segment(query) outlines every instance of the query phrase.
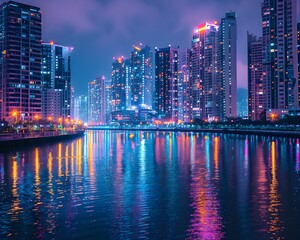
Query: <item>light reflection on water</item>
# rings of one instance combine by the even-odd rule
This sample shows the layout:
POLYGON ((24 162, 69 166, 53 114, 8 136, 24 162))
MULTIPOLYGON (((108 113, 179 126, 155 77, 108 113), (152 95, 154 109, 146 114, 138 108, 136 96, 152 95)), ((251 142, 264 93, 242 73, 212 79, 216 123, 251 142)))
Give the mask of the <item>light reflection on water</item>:
POLYGON ((163 132, 128 132, 88 131, 85 137, 68 142, 0 154, 0 195, 1 201, 0 214, 0 238, 10 237, 23 239, 34 238, 117 239, 139 238, 154 239, 220 239, 224 238, 237 239, 268 239, 295 238, 300 235, 299 225, 300 221, 300 181, 299 172, 300 160, 299 139, 291 139, 230 135, 163 132))

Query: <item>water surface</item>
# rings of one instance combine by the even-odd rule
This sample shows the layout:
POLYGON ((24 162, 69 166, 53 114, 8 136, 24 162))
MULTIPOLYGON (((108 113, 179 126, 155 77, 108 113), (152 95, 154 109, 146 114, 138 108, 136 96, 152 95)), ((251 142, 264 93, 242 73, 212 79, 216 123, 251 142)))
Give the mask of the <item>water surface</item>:
POLYGON ((88 131, 85 137, 66 142, 0 153, 0 238, 27 239, 33 238, 48 239, 141 239, 297 239, 300 235, 300 140, 294 139, 233 135, 160 132, 88 131))

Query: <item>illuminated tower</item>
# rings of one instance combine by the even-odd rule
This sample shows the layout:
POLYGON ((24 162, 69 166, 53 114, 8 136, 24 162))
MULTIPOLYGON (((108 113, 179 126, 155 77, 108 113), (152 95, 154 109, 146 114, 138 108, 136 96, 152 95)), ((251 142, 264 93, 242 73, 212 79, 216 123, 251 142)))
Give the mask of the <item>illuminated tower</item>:
POLYGON ((71 86, 71 119, 74 119, 74 107, 75 95, 75 91, 73 86, 71 86))
POLYGON ((299 107, 300 105, 300 23, 298 23, 297 26, 297 34, 298 42, 297 40, 298 48, 298 87, 299 91, 298 89, 299 99, 299 107))
POLYGON ((43 118, 48 118, 46 117, 51 116, 55 118, 60 117, 67 119, 71 117, 71 53, 73 49, 72 47, 68 47, 56 44, 53 42, 48 43, 42 43, 42 108, 43 118))
POLYGON ((0 69, 0 118, 10 121, 13 111, 18 117, 18 119, 27 120, 33 120, 35 116, 41 116, 41 13, 39 8, 33 6, 27 5, 12 1, 8 1, 3 3, 0 7, 0 50, 1 54, 0 69))
POLYGON ((192 48, 191 63, 192 61, 191 75, 193 87, 192 88, 192 96, 193 100, 192 107, 192 117, 207 120, 215 120, 221 118, 220 111, 216 111, 221 107, 219 105, 220 83, 218 55, 219 45, 219 34, 218 36, 219 26, 214 23, 206 23, 208 22, 201 24, 194 30, 194 33, 192 43, 192 48))
POLYGON ((114 59, 112 66, 111 87, 111 108, 112 112, 117 111, 123 111, 130 107, 131 95, 130 87, 131 75, 130 60, 123 57, 118 57, 120 58, 114 59))
POLYGON ((106 121, 106 80, 104 76, 97 78, 93 81, 88 84, 88 122, 91 123, 105 123, 106 121))
POLYGON ((266 99, 266 95, 263 83, 262 53, 262 39, 248 33, 248 113, 249 119, 254 120, 261 120, 263 111, 265 110, 266 99))
POLYGON ((131 68, 132 72, 131 87, 131 105, 133 106, 146 105, 152 108, 153 82, 153 66, 152 64, 153 60, 152 53, 149 46, 144 46, 141 44, 135 47, 134 45, 134 49, 131 53, 131 68))
POLYGON ((155 48, 155 109, 159 117, 168 121, 177 122, 178 120, 178 82, 179 60, 179 48, 166 47, 168 48, 155 48))
POLYGON ((296 24, 297 16, 296 9, 297 11, 296 0, 264 0, 262 4, 262 16, 263 66, 263 79, 266 96, 266 110, 273 109, 289 109, 298 107, 299 103, 298 95, 297 66, 297 28, 296 24))
POLYGON ((74 103, 74 115, 76 120, 80 120, 87 124, 88 120, 88 97, 83 95, 79 95, 81 96, 75 98, 74 103))
POLYGON ((220 118, 220 120, 224 121, 228 118, 233 117, 237 117, 237 17, 235 12, 229 12, 221 20, 219 32, 219 44, 220 49, 218 55, 219 66, 220 74, 220 85, 216 85, 220 88, 214 90, 216 94, 220 94, 217 97, 217 114, 220 118))
POLYGON ((190 122, 192 119, 192 82, 190 76, 192 64, 191 66, 191 49, 186 49, 186 50, 182 52, 181 64, 181 68, 179 73, 178 93, 179 105, 178 109, 179 115, 179 120, 183 122, 190 122))
POLYGON ((105 112, 105 122, 108 123, 110 122, 111 118, 110 119, 112 108, 111 102, 111 98, 112 86, 111 79, 106 79, 105 84, 105 89, 106 87, 105 94, 105 103, 106 107, 105 112))

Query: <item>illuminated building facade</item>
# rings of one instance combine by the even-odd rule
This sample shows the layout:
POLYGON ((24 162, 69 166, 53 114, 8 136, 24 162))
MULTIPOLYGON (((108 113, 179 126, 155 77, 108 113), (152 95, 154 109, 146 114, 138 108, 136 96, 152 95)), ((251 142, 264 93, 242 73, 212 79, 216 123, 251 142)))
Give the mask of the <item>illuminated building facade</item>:
POLYGON ((130 59, 125 59, 127 60, 124 60, 123 68, 125 73, 125 85, 126 105, 126 109, 130 108, 131 104, 131 98, 132 100, 131 93, 132 95, 131 90, 132 72, 130 61, 130 59))
POLYGON ((173 48, 170 46, 166 48, 156 48, 155 51, 155 109, 157 113, 159 118, 164 119, 171 122, 178 122, 178 84, 179 60, 179 48, 173 48))
POLYGON ((298 46, 297 44, 298 52, 298 87, 299 91, 298 89, 299 99, 299 107, 300 105, 300 23, 298 23, 297 26, 297 40, 298 38, 297 42, 298 46))
POLYGON ((76 120, 80 120, 87 124, 88 120, 88 97, 84 95, 80 95, 79 97, 75 97, 74 106, 74 116, 76 120))
POLYGON ((141 44, 137 46, 134 46, 134 50, 131 53, 131 59, 130 57, 131 65, 131 106, 147 105, 152 108, 153 86, 153 60, 152 53, 149 46, 144 46, 141 44))
POLYGON ((248 90, 243 88, 238 88, 237 91, 237 93, 238 117, 245 119, 248 118, 248 90))
POLYGON ((111 119, 111 115, 110 115, 112 110, 111 101, 111 96, 112 88, 111 79, 106 79, 105 84, 105 89, 106 87, 105 94, 105 107, 106 105, 105 112, 105 119, 106 123, 110 123, 109 122, 111 119))
MULTIPOLYGON (((71 118, 71 56, 70 56, 73 49, 72 47, 67 47, 56 44, 53 42, 48 43, 42 43, 42 114, 43 118, 52 117, 57 117, 48 105, 52 104, 54 102, 50 97, 48 91, 52 92, 54 88, 57 92, 61 92, 61 98, 60 105, 55 106, 55 108, 61 109, 60 117, 67 119, 71 118)), ((55 101, 57 103, 60 101, 55 101)))
POLYGON ((75 91, 73 86, 71 86, 71 119, 74 119, 74 107, 75 95, 75 91))
POLYGON ((221 89, 216 89, 215 93, 220 95, 215 98, 219 100, 216 104, 217 117, 219 115, 221 121, 224 121, 228 118, 233 117, 237 117, 237 16, 235 12, 226 13, 225 17, 221 19, 219 34, 220 37, 219 42, 220 50, 218 54, 220 67, 220 73, 221 83, 220 87, 216 82, 216 86, 221 89))
POLYGON ((111 111, 123 111, 130 107, 131 97, 130 85, 131 77, 131 73, 130 60, 123 57, 120 57, 116 59, 115 58, 112 64, 111 86, 111 111))
POLYGON ((47 89, 42 90, 42 118, 45 119, 51 119, 56 120, 62 117, 63 115, 62 107, 63 103, 63 90, 59 89, 51 88, 47 89))
POLYGON ((194 31, 192 43, 192 52, 191 56, 192 66, 191 75, 193 87, 192 88, 192 97, 193 101, 192 106, 192 115, 193 119, 197 118, 205 120, 215 120, 220 119, 221 115, 220 110, 220 100, 219 100, 221 84, 220 84, 218 52, 219 48, 219 26, 215 23, 206 23, 200 24, 194 31))
POLYGON ((98 123, 102 124, 106 122, 106 80, 104 76, 97 78, 93 81, 88 84, 88 121, 89 123, 98 124, 98 123))
POLYGON ((3 3, 0 7, 0 50, 1 54, 0 69, 0 118, 10 121, 12 112, 16 111, 19 119, 31 121, 37 116, 41 116, 41 13, 39 8, 33 6, 27 5, 12 1, 8 1, 3 3))
POLYGON ((179 111, 178 109, 179 120, 182 122, 190 122, 192 119, 192 82, 190 76, 192 66, 191 63, 191 49, 187 49, 184 51, 182 51, 181 60, 181 68, 179 74, 178 94, 179 104, 179 111))
POLYGON ((266 102, 266 93, 264 88, 263 79, 263 58, 262 51, 263 47, 262 42, 262 38, 259 38, 253 35, 248 33, 247 37, 248 41, 248 113, 249 119, 254 120, 261 120, 263 116, 262 115, 265 110, 266 102))
POLYGON ((299 104, 297 66, 297 25, 296 27, 297 13, 296 0, 264 0, 262 4, 262 16, 263 66, 263 81, 265 85, 266 99, 266 110, 273 109, 286 109, 297 108, 299 104))

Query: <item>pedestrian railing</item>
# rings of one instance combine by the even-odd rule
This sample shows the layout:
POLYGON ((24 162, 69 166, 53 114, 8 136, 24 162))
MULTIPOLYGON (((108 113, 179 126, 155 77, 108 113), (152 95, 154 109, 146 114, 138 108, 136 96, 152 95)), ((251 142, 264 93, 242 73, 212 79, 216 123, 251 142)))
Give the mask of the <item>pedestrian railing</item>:
POLYGON ((32 131, 34 132, 28 132, 10 133, 0 133, 0 141, 17 140, 24 139, 37 138, 48 137, 52 137, 66 135, 75 134, 79 132, 77 131, 50 131, 40 132, 36 132, 32 131))

